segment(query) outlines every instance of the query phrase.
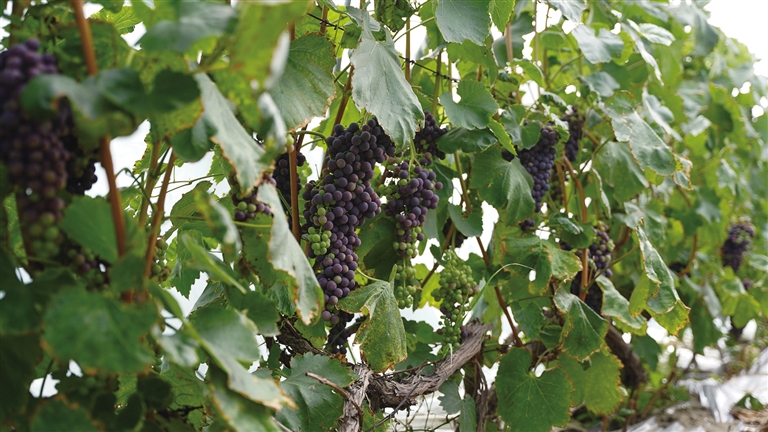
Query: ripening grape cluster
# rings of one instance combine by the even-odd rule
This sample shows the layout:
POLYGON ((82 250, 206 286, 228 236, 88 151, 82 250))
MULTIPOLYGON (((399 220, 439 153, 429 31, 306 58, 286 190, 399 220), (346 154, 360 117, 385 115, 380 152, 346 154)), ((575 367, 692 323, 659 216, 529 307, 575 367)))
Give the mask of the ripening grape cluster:
POLYGON ((429 210, 437 208, 439 198, 435 191, 443 188, 442 183, 435 181, 436 174, 419 166, 411 167, 409 161, 404 161, 391 167, 389 177, 395 181, 386 187, 387 195, 386 215, 395 218, 397 239, 392 246, 404 258, 413 258, 418 254, 417 242, 425 239, 422 229, 429 210))
MULTIPOLYGON (((289 160, 290 156, 289 153, 284 153, 276 160, 276 167, 272 175, 277 188, 284 198, 286 202, 290 202, 291 191, 290 180, 290 165, 289 160)), ((297 167, 303 166, 306 162, 306 157, 299 151, 296 156, 297 158, 297 167)), ((299 192, 301 188, 297 183, 297 192, 299 192)))
POLYGON ((749 248, 751 244, 751 239, 755 237, 756 233, 754 226, 749 221, 741 221, 734 224, 729 228, 728 237, 721 248, 722 266, 727 266, 732 268, 734 272, 738 272, 744 258, 744 254, 749 248))
POLYGON ((439 127, 433 115, 428 111, 424 111, 425 120, 424 127, 415 134, 414 138, 414 142, 417 153, 424 155, 428 163, 431 163, 432 158, 444 159, 446 155, 443 151, 438 148, 437 141, 439 138, 447 133, 447 129, 439 127))
POLYGON ((65 203, 58 195, 67 185, 67 164, 71 156, 59 136, 70 133, 61 129, 61 125, 71 125, 71 118, 61 118, 66 114, 63 110, 57 119, 42 121, 30 119, 24 114, 20 102, 20 94, 31 79, 42 74, 58 74, 55 58, 48 54, 42 55, 37 52, 40 46, 37 40, 29 38, 26 42, 14 46, 0 54, 0 159, 6 164, 10 182, 17 187, 17 207, 22 230, 33 254, 43 258, 52 258, 58 255, 63 238, 56 225, 61 218, 65 203))
MULTIPOLYGON (((518 156, 522 165, 533 178, 534 182, 532 190, 532 196, 535 202, 535 211, 539 213, 544 195, 550 190, 549 181, 554 163, 556 152, 555 146, 559 138, 557 133, 548 125, 541 128, 541 135, 539 141, 531 148, 522 150, 518 150, 518 156)), ((504 149, 501 156, 508 161, 512 161, 516 156, 504 149)))
POLYGON ((595 266, 598 271, 605 270, 603 274, 608 278, 612 277, 612 271, 606 268, 611 264, 612 254, 614 248, 614 244, 609 235, 607 226, 602 223, 595 227, 598 238, 598 243, 589 246, 589 255, 595 266))
POLYGON ((578 151, 580 142, 583 137, 583 128, 585 120, 584 116, 578 112, 577 107, 572 107, 570 112, 561 119, 569 124, 569 137, 565 144, 565 154, 569 161, 574 162, 577 160, 578 151))
POLYGON ((168 245, 164 238, 159 237, 156 242, 154 252, 154 256, 155 262, 151 269, 151 278, 155 279, 160 282, 166 281, 170 275, 171 271, 170 267, 166 265, 166 261, 165 257, 168 245))
MULTIPOLYGON (((231 197, 235 207, 234 220, 238 222, 245 222, 254 218, 257 214, 261 213, 271 217, 272 209, 267 205, 258 200, 258 187, 252 188, 250 192, 243 194, 242 189, 239 184, 233 176, 228 179, 231 187, 231 197)), ((270 184, 275 185, 275 180, 271 177, 266 180, 270 184)))
POLYGON ((89 249, 72 243, 67 241, 64 245, 67 251, 64 262, 86 281, 86 285, 90 289, 102 290, 107 289, 108 283, 108 277, 107 273, 108 263, 102 260, 89 249))
POLYGON ((393 286, 394 294, 398 304, 398 307, 402 309, 412 306, 413 302, 413 296, 415 293, 419 284, 418 280, 416 278, 416 272, 409 260, 402 260, 399 264, 395 264, 394 268, 395 272, 395 276, 393 282, 393 286))
MULTIPOLYGON (((321 317, 333 325, 347 322, 347 315, 338 313, 335 306, 341 298, 346 297, 356 285, 354 275, 358 265, 358 257, 354 250, 361 244, 355 230, 364 223, 365 219, 373 217, 381 212, 381 201, 371 186, 375 163, 382 163, 395 152, 395 146, 379 125, 375 118, 361 126, 354 122, 346 129, 341 125, 335 125, 333 135, 327 138, 328 155, 324 162, 321 180, 308 183, 302 196, 305 201, 304 215, 306 222, 303 231, 308 233, 311 246, 310 257, 315 258, 318 281, 325 294, 326 309, 321 317), (320 240, 321 246, 317 248, 315 240, 320 240)), ((329 345, 334 347, 333 340, 329 339, 329 345)))
POLYGON ((441 323, 442 328, 437 332, 443 336, 443 346, 440 353, 444 355, 458 348, 463 338, 467 336, 465 329, 462 324, 469 298, 479 292, 479 287, 475 284, 471 268, 462 260, 458 257, 454 251, 449 249, 444 255, 444 269, 440 274, 439 287, 433 291, 432 295, 434 299, 441 302, 440 310, 443 315, 441 323))

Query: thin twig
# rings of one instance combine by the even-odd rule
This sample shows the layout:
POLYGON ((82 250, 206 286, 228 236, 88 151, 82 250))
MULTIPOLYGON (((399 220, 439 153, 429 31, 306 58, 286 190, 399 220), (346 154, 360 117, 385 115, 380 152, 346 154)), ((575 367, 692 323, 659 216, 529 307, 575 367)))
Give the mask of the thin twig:
POLYGON ((306 376, 313 378, 317 380, 321 383, 333 389, 347 400, 353 404, 358 411, 361 419, 364 417, 364 413, 362 409, 358 403, 352 400, 348 392, 336 384, 329 380, 321 376, 311 372, 305 372, 306 376))
MULTIPOLYGON (((299 190, 297 166, 297 158, 303 142, 305 134, 301 134, 297 138, 293 151, 290 152, 289 157, 290 185, 291 190, 290 199, 292 221, 292 228, 293 234, 297 242, 300 244, 301 238, 301 233, 299 221, 298 194, 299 190)), ((306 130, 307 126, 302 129, 306 130)))
MULTIPOLYGON (((151 195, 158 177, 155 172, 158 164, 159 152, 161 146, 159 142, 152 144, 152 148, 150 158, 150 165, 147 171, 147 183, 145 188, 151 195)), ((139 226, 143 227, 145 226, 148 213, 148 208, 151 204, 149 198, 143 198, 142 201, 141 210, 139 216, 139 226)))
POLYGON ((525 348, 525 346, 520 338, 519 339, 518 331, 507 308, 507 306, 503 298, 500 290, 498 286, 494 286, 494 288, 499 304, 503 311, 511 328, 514 339, 515 345, 520 348, 525 348))
POLYGON ((146 279, 150 277, 154 259, 154 251, 156 244, 164 214, 164 205, 170 178, 174 167, 174 163, 176 156, 173 150, 168 161, 166 171, 163 180, 155 211, 153 212, 147 249, 145 256, 145 261, 144 278, 146 279))
POLYGON ((42 399, 43 393, 44 388, 47 378, 51 371, 53 363, 53 359, 51 359, 46 369, 40 389, 38 397, 38 399, 42 399))

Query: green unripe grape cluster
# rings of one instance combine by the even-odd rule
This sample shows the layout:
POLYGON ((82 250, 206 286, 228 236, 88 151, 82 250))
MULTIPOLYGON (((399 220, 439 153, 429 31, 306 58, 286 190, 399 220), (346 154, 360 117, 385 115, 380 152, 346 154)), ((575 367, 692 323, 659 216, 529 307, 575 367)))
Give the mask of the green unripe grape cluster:
MULTIPOLYGON (((325 255, 330 245, 330 231, 315 227, 310 227, 308 230, 307 239, 310 244, 312 249, 316 256, 325 255)), ((317 209, 320 216, 325 216, 327 209, 321 207, 317 209)))
POLYGON ((419 285, 416 276, 416 270, 405 260, 399 264, 395 264, 394 293, 396 299, 398 303, 398 307, 402 309, 413 306, 413 297, 419 285))
POLYGON ((448 250, 444 257, 445 268, 440 274, 439 286, 432 294, 434 299, 442 302, 440 307, 443 317, 440 323, 443 327, 439 332, 443 337, 443 346, 440 351, 441 355, 447 354, 452 350, 457 350, 465 333, 462 323, 468 304, 469 299, 478 292, 479 288, 474 282, 471 268, 455 254, 454 250, 448 250))
POLYGON ((171 269, 166 264, 166 252, 168 248, 167 242, 162 238, 158 238, 155 247, 154 252, 155 262, 151 269, 151 277, 161 282, 166 280, 170 277, 171 269))
POLYGON ((60 251, 60 244, 63 238, 62 234, 56 224, 54 216, 50 212, 40 216, 40 218, 28 227, 27 232, 31 240, 30 245, 32 250, 39 258, 50 259, 56 257, 60 251))

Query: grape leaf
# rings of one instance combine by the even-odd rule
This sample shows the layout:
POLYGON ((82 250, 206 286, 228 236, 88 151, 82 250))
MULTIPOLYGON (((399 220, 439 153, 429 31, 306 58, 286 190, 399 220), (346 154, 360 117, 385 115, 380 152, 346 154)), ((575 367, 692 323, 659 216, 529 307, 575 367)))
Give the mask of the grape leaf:
POLYGON ((457 92, 461 99, 458 103, 454 102, 451 94, 447 92, 440 97, 440 102, 453 125, 469 129, 482 129, 488 127, 491 121, 493 116, 499 108, 493 97, 488 91, 483 83, 475 81, 470 81, 464 80, 459 83, 457 92))
POLYGON ((93 14, 89 19, 106 22, 110 24, 121 34, 125 34, 133 32, 137 24, 141 23, 142 20, 134 14, 132 6, 124 6, 118 11, 112 12, 105 8, 93 14))
POLYGON ((46 331, 43 336, 44 341, 53 355, 62 361, 73 360, 86 372, 105 371, 119 373, 144 371, 154 360, 154 356, 146 341, 146 336, 158 317, 157 307, 152 302, 139 305, 127 305, 116 299, 106 297, 96 292, 87 292, 81 288, 72 288, 63 291, 51 299, 51 306, 44 315, 46 331))
POLYGON ((483 45, 491 24, 491 19, 489 13, 489 4, 490 0, 475 0, 471 1, 455 0, 438 0, 435 12, 437 24, 443 36, 447 42, 451 42, 462 43, 466 38, 478 45, 483 45))
POLYGON ((332 70, 335 64, 333 44, 323 36, 315 34, 310 34, 292 41, 285 70, 270 92, 285 122, 286 128, 293 129, 306 125, 312 117, 324 115, 336 91, 332 70))
POLYGON ((603 97, 607 98, 614 94, 614 92, 620 88, 620 84, 609 74, 601 71, 597 71, 587 76, 580 77, 580 79, 586 83, 592 91, 603 97))
POLYGON ((629 310, 629 301, 616 290, 611 280, 603 276, 597 277, 597 284, 603 291, 603 299, 602 314, 614 318, 618 327, 625 331, 640 335, 645 334, 647 323, 643 317, 632 315, 629 310))
POLYGON ((210 120, 210 125, 215 128, 216 133, 211 139, 221 147, 224 157, 229 161, 236 172, 237 179, 244 193, 250 191, 262 174, 269 166, 271 162, 265 155, 265 151, 245 130, 235 116, 230 107, 231 103, 220 93, 216 86, 206 74, 196 74, 196 78, 201 91, 206 118, 210 120))
POLYGON ((614 412, 619 406, 623 398, 623 393, 619 387, 621 383, 620 374, 621 364, 615 356, 604 349, 592 355, 588 361, 581 363, 568 356, 562 356, 558 359, 558 363, 566 374, 569 380, 573 385, 575 391, 572 395, 573 404, 578 405, 583 401, 588 409, 595 414, 608 415, 614 412))
POLYGON ((80 406, 66 402, 63 397, 57 397, 55 398, 46 400, 36 413, 29 427, 31 432, 69 431, 96 432, 100 430, 90 419, 86 411, 80 406))
POLYGON ((361 312, 368 317, 360 327, 354 341, 361 344, 361 350, 373 371, 385 371, 406 358, 407 354, 405 332, 392 287, 388 282, 379 281, 352 291, 349 296, 339 301, 339 308, 352 313, 361 312))
POLYGON ((508 224, 514 224, 531 216, 534 209, 534 202, 531 195, 532 179, 522 166, 518 157, 509 163, 502 158, 498 148, 491 148, 475 156, 470 186, 478 190, 483 199, 499 210, 506 210, 504 222, 508 224))
POLYGON ((580 0, 547 0, 548 3, 559 10, 567 18, 575 24, 580 23, 582 15, 587 6, 580 0))
POLYGON ((462 405, 462 399, 459 393, 459 384, 454 380, 449 379, 442 384, 438 390, 442 395, 438 397, 441 407, 449 414, 455 414, 461 411, 462 405))
POLYGON ((608 323, 577 297, 569 292, 568 287, 560 287, 556 293, 554 300, 555 304, 560 311, 565 314, 564 336, 562 350, 582 362, 599 350, 604 345, 603 341, 608 329, 608 323))
POLYGON ((467 237, 473 237, 481 235, 483 231, 482 228, 482 214, 479 209, 473 209, 474 211, 465 218, 460 207, 456 205, 448 203, 448 209, 451 219, 458 230, 467 237))
POLYGON ((489 9, 493 24, 501 31, 505 31, 507 23, 510 21, 515 5, 515 0, 490 0, 489 9))
POLYGON ((0 406, 0 420, 5 421, 8 415, 22 410, 30 397, 30 385, 35 378, 39 376, 34 367, 43 360, 43 351, 40 346, 39 332, 14 336, 0 335, 0 378, 3 384, 0 388, 0 398, 2 402, 0 406))
POLYGON ((570 418, 571 395, 573 388, 562 369, 557 368, 544 371, 538 378, 530 374, 531 354, 527 350, 519 348, 512 348, 509 353, 503 356, 500 362, 496 382, 496 393, 499 400, 498 412, 507 424, 518 425, 524 425, 526 431, 535 432, 547 432, 554 426, 565 426, 570 418))
POLYGON ((494 144, 499 140, 487 129, 476 129, 474 130, 462 128, 455 128, 450 130, 444 135, 437 140, 438 148, 447 153, 453 153, 460 150, 466 153, 479 153, 484 151, 490 146, 494 144))
POLYGON ((175 20, 166 20, 160 21, 151 26, 140 40, 141 48, 150 51, 167 51, 186 52, 196 41, 212 36, 218 36, 231 33, 234 29, 237 18, 236 10, 228 5, 212 3, 204 3, 182 2, 176 6, 177 16, 175 20))
POLYGON ((596 35, 595 30, 585 25, 578 25, 571 33, 576 39, 586 59, 593 64, 609 62, 614 58, 620 57, 624 48, 624 41, 617 35, 602 27, 596 35))
POLYGON ((210 380, 209 385, 212 401, 223 420, 235 430, 267 432, 280 432, 274 422, 271 411, 263 405, 257 403, 228 388, 227 374, 214 364, 209 369, 210 380))
POLYGON ((355 69, 352 79, 352 97, 358 109, 365 109, 375 115, 382 127, 400 149, 412 140, 418 125, 424 118, 421 106, 409 83, 405 80, 398 55, 391 37, 387 31, 385 41, 381 42, 375 39, 370 28, 370 18, 366 12, 363 17, 365 25, 360 43, 351 56, 351 62, 355 69))
POLYGON ((309 353, 295 357, 291 360, 291 375, 280 385, 296 403, 299 409, 284 408, 280 411, 277 418, 281 423, 292 426, 298 430, 334 430, 342 413, 344 399, 330 387, 314 378, 307 376, 308 372, 318 375, 342 388, 346 387, 353 382, 354 377, 347 368, 341 365, 338 360, 309 353))
POLYGON ((616 200, 620 202, 626 202, 649 186, 643 171, 633 157, 628 146, 625 144, 614 142, 607 142, 602 146, 600 150, 595 156, 594 164, 596 169, 601 175, 605 183, 613 187, 613 194, 616 200))
POLYGON ((201 271, 206 271, 212 280, 218 281, 234 287, 246 294, 247 289, 241 285, 234 271, 225 263, 205 250, 196 242, 194 238, 188 234, 183 234, 180 240, 184 245, 189 254, 188 259, 182 262, 182 265, 201 271))

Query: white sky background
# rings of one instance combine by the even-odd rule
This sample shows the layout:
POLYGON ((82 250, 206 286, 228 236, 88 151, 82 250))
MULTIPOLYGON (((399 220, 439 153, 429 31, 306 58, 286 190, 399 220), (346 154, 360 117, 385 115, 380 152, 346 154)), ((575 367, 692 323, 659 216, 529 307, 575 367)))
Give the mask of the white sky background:
MULTIPOLYGON (((768 76, 768 32, 766 28, 765 20, 768 15, 768 0, 714 0, 705 8, 713 14, 709 22, 721 28, 726 35, 737 39, 748 46, 750 50, 760 60, 754 67, 758 74, 768 76)), ((146 146, 143 140, 149 131, 148 123, 144 123, 132 136, 113 139, 111 146, 116 170, 131 169, 134 163, 143 153, 146 146)), ((210 152, 201 162, 187 164, 175 170, 173 180, 178 182, 172 185, 166 201, 166 213, 174 204, 190 187, 174 188, 185 184, 185 180, 205 176, 210 165, 211 156, 210 152)), ((173 290, 174 295, 179 302, 185 314, 189 312, 205 286, 205 276, 194 285, 189 301, 173 290)), ((440 315, 436 310, 429 308, 414 312, 404 311, 406 318, 426 321, 436 327, 440 315)), ((484 227, 483 244, 487 246, 489 242, 493 225, 498 217, 496 211, 484 204, 484 227)), ((108 191, 104 173, 99 166, 99 181, 88 195, 105 195, 108 191)), ((468 239, 458 254, 464 259, 472 252, 480 255, 480 250, 475 239, 468 239)), ((416 53, 425 35, 423 26, 412 31, 412 52, 416 53)), ((133 46, 145 32, 142 24, 133 33, 123 36, 133 46)), ((309 165, 316 167, 321 164, 322 152, 318 149, 307 156, 309 165)), ((132 180, 128 175, 123 174, 118 176, 118 186, 123 187, 131 186, 132 180)), ((431 267, 433 260, 427 248, 426 254, 414 260, 431 267)), ((86 16, 99 10, 102 6, 91 4, 86 4, 86 16)), ((44 394, 48 395, 53 393, 53 382, 48 380, 44 394)), ((550 22, 556 21, 560 14, 553 8, 550 12, 550 22)), ((539 30, 543 30, 543 13, 546 8, 540 7, 539 30)), ((405 37, 397 42, 398 51, 404 52, 405 37)), ((35 382, 31 390, 36 397, 39 390, 39 382, 35 382)), ((665 337, 665 332, 659 326, 653 331, 662 331, 653 337, 665 337)), ((217 189, 218 194, 225 193, 228 188, 225 184, 217 189)), ((459 185, 456 181, 456 201, 458 202, 459 185)), ((526 57, 530 57, 531 49, 525 51, 526 57)), ((338 4, 343 5, 345 0, 335 0, 338 4)), ((501 36, 494 28, 494 37, 501 36)), ((504 333, 509 333, 506 321, 504 333)), ((171 225, 167 222, 162 229, 166 229, 171 225)), ((353 1, 352 5, 357 5, 358 1, 353 1)), ((343 64, 349 62, 345 57, 343 64)), ((4 20, 0 20, 0 24, 4 24, 4 20)))

